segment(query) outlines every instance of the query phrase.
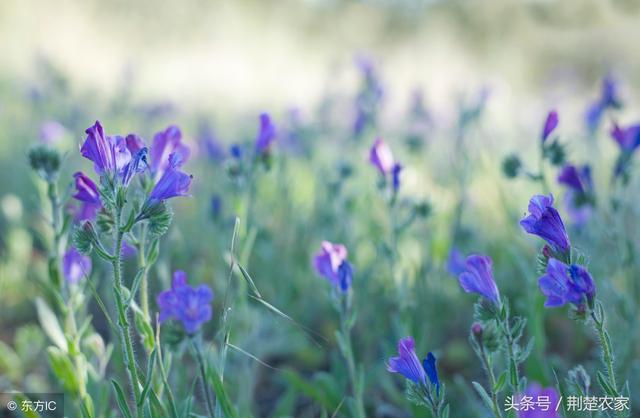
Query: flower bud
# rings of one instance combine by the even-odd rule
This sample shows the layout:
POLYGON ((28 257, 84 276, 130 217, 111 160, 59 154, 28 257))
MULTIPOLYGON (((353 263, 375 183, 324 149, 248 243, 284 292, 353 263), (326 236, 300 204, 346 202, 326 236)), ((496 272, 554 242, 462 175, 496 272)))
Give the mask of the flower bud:
POLYGON ((54 181, 60 168, 61 159, 60 154, 54 149, 42 145, 34 147, 30 150, 28 156, 31 167, 44 179, 48 181, 54 181))
POLYGON ((474 337, 478 342, 480 345, 482 342, 483 331, 483 327, 480 323, 476 322, 471 327, 471 331, 474 336, 474 337))
POLYGON ((503 160, 502 165, 502 170, 504 175, 508 178, 514 178, 518 176, 520 172, 521 166, 521 162, 518 156, 514 154, 508 156, 503 160))

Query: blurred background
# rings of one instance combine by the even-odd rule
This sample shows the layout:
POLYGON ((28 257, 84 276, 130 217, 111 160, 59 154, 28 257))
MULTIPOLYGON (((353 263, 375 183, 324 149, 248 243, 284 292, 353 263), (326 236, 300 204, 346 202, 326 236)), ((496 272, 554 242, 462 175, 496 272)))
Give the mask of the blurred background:
MULTIPOLYGON (((421 351, 436 350, 452 399, 467 399, 454 416, 483 416, 465 379, 482 375, 466 340, 474 303, 445 270, 450 247, 490 254, 495 260, 497 282, 523 316, 531 315, 529 333, 540 337, 527 368, 533 380, 553 384, 551 365, 564 372, 579 362, 597 368, 598 360, 590 333, 568 321, 564 312, 543 311, 535 283, 536 242, 523 235, 517 224, 538 185, 522 180, 506 181, 500 172, 503 157, 517 151, 527 166, 535 167, 541 126, 550 108, 560 113, 560 135, 570 161, 593 164, 597 190, 607 191, 617 148, 608 133, 612 119, 624 124, 638 121, 640 75, 640 3, 632 0, 422 1, 401 0, 211 1, 1 0, 0 9, 0 192, 0 388, 48 389, 55 387, 45 362, 35 361, 46 345, 33 310, 33 298, 41 293, 33 277, 46 276, 46 228, 41 200, 45 189, 27 166, 27 149, 38 142, 52 144, 66 153, 61 181, 70 183, 71 173, 91 166, 76 152, 87 127, 100 118, 109 134, 136 132, 148 139, 169 124, 177 124, 198 155, 186 168, 195 174, 193 198, 174 202, 176 216, 155 272, 154 292, 167 287, 173 270, 185 268, 194 282, 206 281, 222 296, 233 216, 246 208, 224 161, 231 143, 250 143, 257 134, 259 113, 269 111, 280 131, 276 154, 283 159, 256 182, 250 267, 265 298, 304 325, 332 339, 336 321, 328 297, 315 298, 324 288, 309 264, 322 239, 348 244, 362 284, 380 277, 380 243, 386 239, 386 211, 377 194, 375 173, 366 163, 367 148, 378 134, 385 138, 404 163, 403 196, 430 204, 431 217, 413 226, 400 245, 404 271, 415 288, 402 326, 375 318, 380 305, 393 310, 398 300, 385 300, 384 286, 361 291, 381 302, 376 306, 362 305, 355 339, 361 363, 373 365, 367 376, 372 416, 407 416, 400 383, 384 371, 384 360, 395 353, 395 343, 405 330, 414 333, 421 351), (599 97, 604 76, 615 77, 624 106, 591 131, 585 125, 585 110, 599 97), (354 100, 369 80, 375 70, 376 119, 355 135, 354 100)), ((285 372, 277 373, 241 355, 231 360, 238 373, 228 379, 241 410, 260 416, 316 416, 340 402, 340 384, 316 372, 332 370, 339 361, 333 341, 321 352, 296 328, 250 305, 237 316, 235 344, 285 372), (314 392, 303 382, 308 381, 321 388, 314 392), (250 380, 254 391, 239 390, 250 380)), ((614 255, 593 264, 593 274, 606 281, 602 294, 614 304, 637 265, 634 260, 621 271, 607 228, 614 224, 606 209, 595 226, 570 230, 586 253, 614 255)), ((615 223, 633 237, 637 211, 630 210, 615 223)), ((625 335, 630 304, 624 302, 613 338, 625 335)), ((636 208, 637 180, 621 199, 636 208)), ((632 345, 629 364, 639 369, 632 345)), ((562 197, 561 189, 553 183, 552 191, 562 197)), ((100 313, 93 309, 100 332, 100 313)))

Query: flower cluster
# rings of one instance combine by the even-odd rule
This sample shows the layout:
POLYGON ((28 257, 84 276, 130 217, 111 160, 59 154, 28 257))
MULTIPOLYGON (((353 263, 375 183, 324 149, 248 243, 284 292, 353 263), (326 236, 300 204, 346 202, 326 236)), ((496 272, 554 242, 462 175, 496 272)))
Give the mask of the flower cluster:
POLYGON ((212 315, 211 301, 213 300, 213 291, 206 285, 202 284, 196 288, 187 284, 187 276, 185 272, 178 270, 173 275, 172 289, 160 292, 157 298, 157 303, 160 309, 159 320, 161 323, 171 319, 180 321, 188 334, 193 334, 198 331, 202 324, 210 320, 212 315))

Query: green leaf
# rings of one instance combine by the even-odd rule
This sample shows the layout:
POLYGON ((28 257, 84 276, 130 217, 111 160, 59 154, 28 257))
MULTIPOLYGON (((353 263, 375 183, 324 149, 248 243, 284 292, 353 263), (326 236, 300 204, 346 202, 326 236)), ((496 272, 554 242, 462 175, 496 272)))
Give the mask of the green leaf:
POLYGON ((145 383, 138 402, 138 406, 142 406, 145 402, 150 390, 153 378, 153 372, 155 364, 156 354, 157 354, 155 349, 153 349, 150 354, 147 366, 146 382, 145 383))
POLYGON ((505 385, 507 376, 507 372, 505 369, 499 376, 494 386, 493 391, 495 393, 500 393, 505 385))
POLYGON ((245 280, 249 286, 253 294, 257 297, 261 299, 262 299, 262 297, 257 287, 249 274, 246 270, 240 263, 237 264, 245 280))
POLYGON ((479 395, 489 410, 493 410, 493 403, 490 397, 487 393, 485 389, 478 383, 474 381, 473 380, 472 384, 479 395))
POLYGON ((207 378, 211 383, 214 391, 216 395, 217 401, 219 403, 226 418, 237 418, 238 415, 226 391, 225 391, 223 383, 219 375, 215 369, 209 366, 207 368, 207 378))
POLYGON ((116 400, 120 409, 120 410, 125 418, 132 418, 132 414, 127 403, 126 398, 122 389, 116 381, 112 379, 112 383, 116 396, 116 400))
POLYGON ((134 299, 141 282, 144 276, 146 268, 144 267, 143 267, 139 269, 134 279, 131 287, 130 294, 128 298, 125 303, 125 307, 128 307, 134 299))
POLYGON ((618 396, 617 391, 612 387, 608 381, 608 380, 601 371, 597 371, 597 379, 599 384, 602 388, 607 394, 608 395, 612 397, 616 397, 618 396))
POLYGON ((55 315, 46 303, 40 298, 36 298, 36 305, 39 321, 44 331, 54 344, 64 352, 68 352, 68 347, 67 340, 55 315))
POLYGON ((66 391, 75 395, 79 392, 79 384, 73 364, 67 353, 54 346, 52 346, 47 349, 47 353, 49 358, 49 362, 55 375, 62 383, 66 391))
POLYGON ((511 386, 514 391, 518 391, 519 390, 518 386, 517 367, 517 366, 514 359, 511 359, 509 368, 510 374, 510 380, 511 386))

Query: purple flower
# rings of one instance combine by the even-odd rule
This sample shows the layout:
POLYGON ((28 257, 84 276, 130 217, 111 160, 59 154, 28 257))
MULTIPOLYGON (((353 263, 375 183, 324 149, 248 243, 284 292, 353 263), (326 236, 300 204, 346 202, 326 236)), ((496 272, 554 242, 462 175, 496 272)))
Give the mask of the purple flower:
POLYGON ((387 371, 394 373, 398 373, 417 384, 426 384, 426 373, 422 365, 415 352, 415 342, 412 336, 400 339, 398 343, 398 352, 399 356, 390 358, 387 365, 387 371))
POLYGON ((148 163, 147 158, 148 150, 145 146, 136 152, 136 153, 129 163, 124 167, 122 175, 122 183, 125 187, 128 186, 131 180, 135 174, 141 173, 145 171, 148 167, 148 163))
POLYGON ((182 196, 188 196, 189 189, 193 176, 180 171, 179 168, 182 163, 178 154, 172 154, 169 158, 170 163, 152 190, 149 197, 150 200, 164 200, 175 197, 182 196))
POLYGON ((520 224, 524 230, 528 233, 539 236, 552 246, 554 250, 563 253, 567 253, 570 248, 570 242, 560 215, 553 206, 553 197, 550 193, 550 196, 536 195, 531 198, 528 208, 530 214, 521 220, 520 224))
POLYGON ((188 160, 190 155, 190 150, 188 146, 182 142, 182 134, 179 128, 175 125, 171 125, 164 130, 155 134, 152 143, 149 153, 151 169, 155 182, 162 178, 166 171, 170 169, 174 163, 178 162, 180 166, 188 160), (169 160, 173 154, 173 163, 169 160))
POLYGON ((276 138, 276 129, 270 117, 267 113, 261 113, 260 116, 260 127, 255 142, 255 147, 258 153, 261 154, 268 153, 270 150, 272 145, 276 138))
POLYGON ((130 244, 125 240, 124 239, 122 245, 121 256, 124 258, 130 258, 136 255, 137 253, 137 248, 130 244))
POLYGON ((87 137, 81 148, 81 155, 94 162, 94 168, 97 174, 102 175, 106 172, 114 174, 119 174, 131 158, 131 154, 127 148, 125 139, 120 136, 106 136, 102 126, 98 120, 94 125, 86 129, 87 137))
POLYGON ((187 284, 187 277, 185 271, 174 271, 172 288, 160 293, 157 298, 157 303, 160 309, 159 320, 162 323, 170 319, 178 320, 183 324, 185 331, 189 334, 194 334, 200 327, 204 323, 211 319, 212 313, 211 302, 214 296, 212 291, 207 285, 202 284, 196 288, 192 287, 187 284))
POLYGON ((340 288, 344 291, 348 290, 352 277, 352 270, 350 265, 347 261, 348 252, 345 246, 341 244, 334 244, 328 241, 323 241, 321 245, 321 250, 314 256, 314 266, 317 274, 325 278, 333 285, 340 288))
POLYGON ((215 134, 212 128, 207 124, 200 124, 198 138, 200 148, 205 151, 205 155, 207 155, 211 160, 216 161, 223 161, 226 155, 225 149, 223 145, 215 134))
POLYGON ((129 150, 131 155, 135 155, 144 148, 147 146, 144 141, 141 137, 136 134, 129 134, 125 139, 127 149, 129 150))
POLYGON ((459 275, 459 282, 462 288, 468 293, 477 293, 496 304, 500 304, 500 295, 493 276, 492 267, 492 261, 490 257, 482 255, 470 255, 466 260, 466 270, 459 275))
POLYGON ((401 183, 401 178, 400 180, 401 171, 403 170, 403 166, 399 163, 395 163, 393 166, 392 171, 392 185, 394 193, 398 193, 401 183))
POLYGON ((553 110, 549 112, 544 125, 541 137, 543 143, 545 142, 557 126, 559 121, 558 119, 558 115, 557 111, 553 110))
POLYGON ((539 384, 534 382, 529 384, 522 395, 517 396, 518 401, 520 401, 520 406, 518 412, 518 418, 560 418, 561 414, 556 410, 560 399, 556 389, 552 387, 544 388, 539 384), (521 399, 525 399, 529 402, 523 403, 521 399))
POLYGON ((370 163, 374 165, 379 171, 381 175, 385 176, 390 173, 391 173, 394 167, 394 158, 390 148, 381 138, 378 138, 371 147, 369 155, 369 159, 370 163))
POLYGON ((447 260, 446 269, 448 273, 455 277, 457 277, 461 274, 466 271, 466 259, 464 255, 458 248, 454 246, 451 249, 447 260))
POLYGON ((70 247, 63 256, 63 275, 66 281, 70 284, 76 284, 84 277, 90 275, 92 268, 92 262, 90 258, 79 253, 74 247, 70 247))
POLYGON ((587 165, 578 168, 572 165, 566 165, 561 171, 558 177, 558 182, 568 187, 564 201, 567 212, 571 220, 578 225, 583 225, 589 218, 593 210, 593 184, 591 176, 591 168, 587 165))
POLYGON ((605 111, 610 108, 618 108, 621 106, 621 102, 618 96, 617 82, 610 76, 608 76, 603 79, 601 92, 601 96, 596 101, 589 105, 585 114, 585 120, 589 131, 594 132, 598 127, 605 111))
POLYGON ((54 120, 50 120, 42 123, 40 127, 39 135, 40 139, 44 144, 51 145, 55 144, 61 140, 67 133, 66 128, 60 123, 54 120))
POLYGON ((611 131, 611 135, 618 144, 620 148, 623 152, 627 152, 632 153, 640 144, 640 123, 636 124, 623 128, 614 123, 614 125, 611 131))
POLYGON ((554 258, 548 260, 546 274, 540 277, 538 281, 539 287, 541 291, 547 298, 544 307, 557 307, 565 305, 567 303, 571 303, 577 306, 584 302, 584 296, 590 304, 595 296, 595 283, 587 270, 580 266, 573 264, 569 266, 554 258))
POLYGON ((81 202, 80 210, 76 212, 75 216, 76 220, 82 221, 85 220, 91 220, 95 218, 97 212, 102 206, 99 193, 96 185, 89 177, 80 172, 76 172, 73 176, 75 180, 76 193, 72 196, 81 202))

